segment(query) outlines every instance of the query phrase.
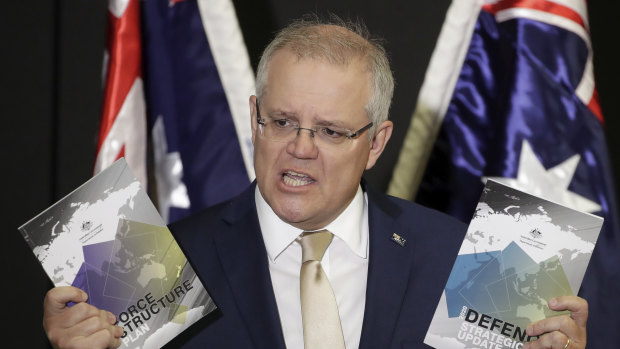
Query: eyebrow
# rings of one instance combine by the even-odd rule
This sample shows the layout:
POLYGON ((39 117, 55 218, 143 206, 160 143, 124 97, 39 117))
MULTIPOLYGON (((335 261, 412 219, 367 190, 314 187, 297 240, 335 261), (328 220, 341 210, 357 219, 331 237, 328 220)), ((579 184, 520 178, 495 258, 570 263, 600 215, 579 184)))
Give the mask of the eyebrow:
POLYGON ((315 117, 315 122, 312 124, 319 126, 332 126, 340 128, 349 130, 351 128, 343 124, 343 122, 336 120, 328 120, 316 119, 315 117))
MULTIPOLYGON (((351 130, 352 128, 346 125, 342 122, 338 120, 327 120, 314 116, 316 117, 312 117, 312 125, 317 126, 330 126, 337 127, 342 129, 351 130)), ((281 110, 275 110, 269 113, 265 113, 267 117, 276 118, 280 117, 283 118, 287 118, 299 122, 298 113, 294 112, 285 111, 280 109, 281 110)))
POLYGON ((291 118, 297 119, 298 114, 297 113, 289 112, 281 110, 276 110, 268 113, 267 114, 266 112, 267 116, 274 117, 274 116, 278 117, 282 117, 291 118))

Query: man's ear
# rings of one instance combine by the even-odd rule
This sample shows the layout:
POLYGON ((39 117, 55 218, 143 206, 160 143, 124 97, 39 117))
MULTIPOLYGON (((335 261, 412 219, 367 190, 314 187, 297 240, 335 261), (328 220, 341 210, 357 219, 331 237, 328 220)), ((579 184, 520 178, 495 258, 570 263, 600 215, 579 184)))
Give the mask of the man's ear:
POLYGON ((366 166, 366 170, 372 168, 384 150, 386 145, 390 138, 392 134, 393 128, 393 123, 388 120, 381 123, 376 129, 374 138, 371 142, 371 146, 369 155, 366 166))
POLYGON ((252 144, 256 143, 255 142, 256 133, 258 129, 257 114, 257 110, 256 106, 257 98, 255 95, 251 95, 249 99, 250 115, 251 119, 252 139, 252 144))

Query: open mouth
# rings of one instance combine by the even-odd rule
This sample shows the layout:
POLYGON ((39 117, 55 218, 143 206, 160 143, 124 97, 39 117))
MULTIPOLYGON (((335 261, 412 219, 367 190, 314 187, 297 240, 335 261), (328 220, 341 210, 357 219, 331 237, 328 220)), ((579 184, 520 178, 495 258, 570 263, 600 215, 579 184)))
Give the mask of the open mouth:
POLYGON ((296 171, 286 170, 282 175, 283 182, 288 186, 296 187, 301 186, 307 185, 316 181, 309 176, 301 173, 294 172, 296 171))

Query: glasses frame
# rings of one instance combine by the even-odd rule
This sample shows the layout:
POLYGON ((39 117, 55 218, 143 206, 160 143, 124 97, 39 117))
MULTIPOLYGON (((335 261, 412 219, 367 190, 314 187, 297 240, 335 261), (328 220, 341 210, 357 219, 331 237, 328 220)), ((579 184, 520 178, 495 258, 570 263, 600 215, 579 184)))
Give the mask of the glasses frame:
MULTIPOLYGON (((362 133, 371 128, 374 124, 371 120, 368 124, 356 131, 345 135, 346 138, 351 141, 360 137, 362 133)), ((257 122, 261 127, 265 126, 266 119, 261 117, 260 114, 259 102, 258 97, 255 102, 257 114, 257 122)), ((315 134, 318 130, 299 126, 295 128, 297 132, 296 136, 299 136, 302 129, 310 132, 312 138, 314 138, 315 134)))

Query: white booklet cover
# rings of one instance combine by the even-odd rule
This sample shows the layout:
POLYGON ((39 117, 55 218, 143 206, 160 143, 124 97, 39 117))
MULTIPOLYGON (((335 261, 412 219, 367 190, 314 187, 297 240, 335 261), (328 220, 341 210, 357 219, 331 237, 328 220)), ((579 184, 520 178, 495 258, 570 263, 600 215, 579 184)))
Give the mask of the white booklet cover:
POLYGON ((594 215, 577 211, 517 190, 488 179, 425 338, 424 343, 439 349, 462 348, 475 348, 498 349, 503 348, 520 349, 523 342, 531 340, 525 333, 527 326, 533 322, 563 313, 550 310, 546 302, 554 297, 577 294, 604 220, 594 215))
POLYGON ((55 286, 73 286, 83 289, 89 296, 88 303, 114 313, 124 330, 121 348, 160 348, 181 332, 214 309, 215 305, 146 193, 130 170, 124 159, 120 160, 23 225, 19 229, 55 286))

